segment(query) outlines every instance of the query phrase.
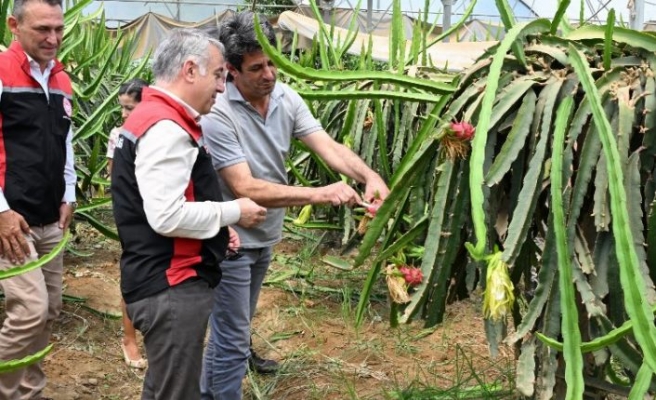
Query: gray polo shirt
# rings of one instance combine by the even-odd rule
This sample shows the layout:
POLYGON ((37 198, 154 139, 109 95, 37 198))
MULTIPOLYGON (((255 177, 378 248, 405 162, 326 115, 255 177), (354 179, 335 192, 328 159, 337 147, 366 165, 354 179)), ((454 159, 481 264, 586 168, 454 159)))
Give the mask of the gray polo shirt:
MULTIPOLYGON (((211 112, 201 119, 202 130, 213 161, 214 168, 218 171, 224 168, 243 162, 248 163, 253 177, 280 184, 288 184, 285 162, 289 152, 292 138, 298 138, 323 130, 320 122, 314 117, 301 97, 285 84, 277 82, 271 95, 267 117, 263 119, 251 104, 246 101, 233 83, 228 82, 224 93, 218 95, 211 112)), ((285 208, 269 208, 266 221, 254 228, 247 229, 236 226, 243 248, 258 248, 271 246, 280 241, 282 237, 282 228, 285 212, 285 208)), ((236 197, 219 177, 223 200, 232 200, 236 197)))

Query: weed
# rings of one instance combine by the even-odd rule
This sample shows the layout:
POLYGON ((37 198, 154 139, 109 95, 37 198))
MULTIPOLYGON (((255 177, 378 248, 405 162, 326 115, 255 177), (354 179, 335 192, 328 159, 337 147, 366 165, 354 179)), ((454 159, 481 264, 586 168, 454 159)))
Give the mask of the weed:
MULTIPOLYGON (((384 287, 376 287, 363 324, 356 327, 354 323, 354 309, 360 295, 359 288, 369 272, 364 268, 346 272, 326 265, 320 261, 326 249, 322 247, 312 251, 315 241, 306 238, 283 243, 285 251, 277 251, 268 279, 276 282, 264 288, 253 326, 254 346, 265 356, 271 356, 281 362, 281 369, 274 375, 250 374, 244 384, 244 399, 283 400, 364 400, 442 398, 509 398, 508 393, 513 386, 512 361, 508 359, 491 360, 481 355, 487 351, 482 324, 475 302, 453 303, 447 310, 445 322, 436 328, 426 329, 416 324, 405 324, 393 329, 386 323, 388 308, 384 287), (303 246, 313 255, 308 258, 301 258, 303 246)), ((143 383, 143 374, 136 373, 120 362, 119 338, 120 322, 83 307, 77 302, 67 302, 55 329, 56 347, 45 361, 53 384, 51 398, 66 398, 68 391, 89 393, 90 398, 106 400, 138 397, 143 383), (98 386, 83 385, 89 378, 98 378, 98 386), (86 368, 104 372, 102 376, 94 372, 86 373, 86 368)), ((103 259, 102 266, 95 258, 82 260, 91 270, 108 276, 67 276, 69 291, 95 280, 106 282, 108 277, 117 277, 118 269, 106 260, 115 259, 115 252, 103 259)), ((103 291, 97 291, 97 296, 108 296, 103 291)), ((89 302, 97 298, 89 295, 89 302)))
POLYGON ((513 398, 514 389, 514 382, 513 378, 514 370, 510 362, 505 363, 490 359, 486 360, 485 366, 481 368, 480 360, 475 361, 461 345, 456 345, 454 359, 442 364, 440 370, 449 365, 453 371, 445 386, 443 374, 436 368, 436 364, 429 365, 426 371, 418 365, 417 372, 414 377, 403 376, 401 380, 395 380, 396 388, 385 392, 385 398, 390 400, 429 399, 443 400, 452 399, 506 399, 513 398))

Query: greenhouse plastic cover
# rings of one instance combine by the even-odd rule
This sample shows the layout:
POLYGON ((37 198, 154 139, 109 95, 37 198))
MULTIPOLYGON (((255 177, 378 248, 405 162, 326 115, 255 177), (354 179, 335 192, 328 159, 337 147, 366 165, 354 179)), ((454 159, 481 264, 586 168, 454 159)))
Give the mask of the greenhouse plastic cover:
MULTIPOLYGON (((459 71, 470 66, 490 47, 496 44, 496 41, 486 41, 482 42, 452 42, 446 43, 442 42, 436 43, 429 48, 427 52, 431 61, 434 66, 447 69, 451 71, 459 71)), ((298 32, 299 38, 303 38, 307 43, 299 40, 299 47, 307 47, 319 31, 319 22, 314 19, 287 10, 278 17, 278 27, 283 31, 298 32)), ((389 40, 388 36, 371 35, 373 44, 372 49, 372 57, 379 61, 387 61, 389 57, 389 40)), ((365 33, 358 33, 348 52, 350 54, 359 55, 362 49, 367 49, 370 35, 365 33)), ((349 32, 348 30, 341 28, 334 28, 335 42, 344 42, 349 32)), ((405 43, 410 48, 410 40, 405 43)))
MULTIPOLYGON (((154 13, 148 13, 139 18, 124 25, 119 30, 135 33, 136 40, 133 59, 139 59, 148 55, 161 41, 166 35, 169 30, 180 27, 194 27, 203 29, 217 25, 234 14, 233 10, 226 10, 199 22, 193 23, 180 22, 154 13)), ((431 46, 427 52, 433 65, 453 71, 459 71, 473 64, 475 60, 483 54, 486 49, 498 42, 494 41, 472 42, 455 42, 459 38, 467 37, 472 38, 471 27, 463 27, 450 37, 453 42, 447 43, 439 42, 431 46)), ((272 21, 281 40, 285 51, 289 51, 294 31, 298 34, 297 48, 310 48, 319 28, 319 22, 313 18, 291 11, 281 13, 276 22, 272 21)), ((389 33, 391 29, 391 21, 382 21, 378 19, 377 28, 371 37, 373 42, 372 57, 378 61, 387 61, 389 57, 389 33)), ((368 47, 370 34, 365 33, 358 33, 354 42, 348 51, 351 55, 359 55, 362 49, 368 47)), ((348 34, 348 29, 334 27, 335 42, 339 40, 343 43, 348 34)), ((342 18, 343 25, 348 24, 348 18, 342 18)), ((472 36, 484 37, 483 32, 472 36)), ((411 41, 407 41, 408 49, 411 41)), ((116 28, 109 31, 117 32, 116 28)))

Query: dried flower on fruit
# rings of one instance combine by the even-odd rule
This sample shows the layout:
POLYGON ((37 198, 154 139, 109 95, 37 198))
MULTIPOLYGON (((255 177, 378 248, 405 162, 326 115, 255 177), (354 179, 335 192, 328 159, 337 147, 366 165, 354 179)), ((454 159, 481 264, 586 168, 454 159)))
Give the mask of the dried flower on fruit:
POLYGON ((451 122, 448 126, 444 128, 441 138, 441 147, 446 155, 446 157, 452 160, 463 159, 469 154, 470 146, 469 142, 473 139, 475 132, 474 126, 467 122, 462 121, 460 122, 451 122))
POLYGON ((377 192, 374 199, 371 203, 365 202, 360 203, 365 207, 365 213, 362 217, 357 228, 357 230, 360 235, 364 235, 367 230, 369 222, 376 216, 378 210, 382 205, 382 201, 377 192))
POLYGON ((392 300, 396 303, 402 304, 410 301, 410 297, 408 293, 409 288, 420 284, 423 280, 423 274, 421 270, 415 267, 401 264, 391 264, 386 267, 386 281, 392 300))
POLYGON ((393 265, 388 265, 386 269, 386 281, 390 295, 393 302, 401 304, 407 303, 411 300, 409 295, 407 289, 406 283, 404 277, 398 273, 398 269, 393 265))
POLYGON ((359 223, 357 229, 358 234, 363 235, 367 232, 368 225, 372 218, 366 214, 361 218, 359 223))

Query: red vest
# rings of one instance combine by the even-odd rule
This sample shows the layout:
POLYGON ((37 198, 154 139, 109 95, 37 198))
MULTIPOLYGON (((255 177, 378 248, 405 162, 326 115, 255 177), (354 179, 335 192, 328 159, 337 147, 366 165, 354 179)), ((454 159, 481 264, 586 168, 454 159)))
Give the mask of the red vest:
POLYGON ((0 79, 2 83, 2 93, 0 99, 0 185, 10 208, 24 216, 29 225, 43 225, 55 222, 59 219, 59 210, 65 190, 64 170, 66 159, 66 139, 71 127, 72 107, 72 89, 70 79, 64 71, 62 63, 56 62, 49 79, 47 96, 39 83, 31 76, 29 61, 18 41, 14 41, 7 51, 0 54, 0 79))
POLYGON ((224 258, 228 241, 227 228, 222 228, 217 236, 204 240, 165 237, 155 232, 148 223, 143 208, 143 200, 140 194, 135 175, 135 149, 140 138, 156 123, 165 120, 174 121, 190 135, 190 143, 199 148, 198 156, 193 166, 188 186, 184 195, 188 201, 222 201, 219 186, 210 156, 203 147, 198 145, 202 135, 200 127, 181 105, 165 94, 154 89, 144 88, 141 101, 126 121, 118 140, 113 160, 111 193, 113 197, 114 215, 123 251, 121 258, 121 287, 124 299, 129 303, 145 298, 190 279, 205 279, 211 287, 218 285, 221 275, 219 264, 224 258))

